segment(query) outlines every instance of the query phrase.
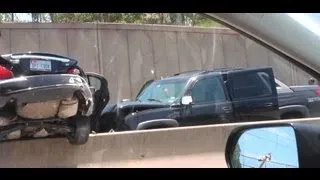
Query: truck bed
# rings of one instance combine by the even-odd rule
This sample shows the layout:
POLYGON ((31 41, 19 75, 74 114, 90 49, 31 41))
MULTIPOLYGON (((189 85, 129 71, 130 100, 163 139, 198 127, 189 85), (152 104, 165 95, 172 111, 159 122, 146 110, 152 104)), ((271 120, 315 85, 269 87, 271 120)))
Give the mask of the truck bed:
POLYGON ((299 92, 286 92, 282 93, 278 93, 278 97, 279 107, 283 106, 294 105, 300 104, 305 105, 307 105, 307 101, 304 94, 299 92), (301 95, 302 94, 304 95, 301 95))
POLYGON ((284 89, 278 89, 278 97, 279 107, 295 105, 300 105, 304 106, 308 108, 310 117, 316 117, 320 116, 320 95, 317 94, 317 90, 320 89, 320 86, 316 85, 305 85, 301 86, 292 86, 280 87, 284 89))

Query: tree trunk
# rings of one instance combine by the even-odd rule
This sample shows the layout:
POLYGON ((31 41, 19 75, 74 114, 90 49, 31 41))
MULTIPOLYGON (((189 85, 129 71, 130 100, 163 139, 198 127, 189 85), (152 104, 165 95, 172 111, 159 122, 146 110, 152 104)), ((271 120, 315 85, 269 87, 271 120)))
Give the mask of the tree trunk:
POLYGON ((55 22, 54 17, 55 17, 55 13, 49 13, 49 15, 51 23, 54 23, 55 22))
POLYGON ((110 22, 110 17, 109 13, 104 13, 104 21, 106 22, 110 22))
POLYGON ((31 13, 32 17, 32 21, 35 22, 39 22, 39 13, 31 13))
POLYGON ((176 20, 176 24, 178 25, 182 25, 182 13, 175 13, 177 14, 176 17, 177 17, 176 20))
POLYGON ((159 13, 160 19, 160 24, 163 24, 164 22, 164 14, 163 13, 159 13))
POLYGON ((104 20, 103 13, 99 13, 99 21, 102 22, 106 22, 104 20))
POLYGON ((169 13, 170 24, 174 24, 175 22, 175 14, 173 13, 169 13))
POLYGON ((185 14, 184 13, 180 13, 181 17, 181 24, 184 25, 185 25, 185 14))

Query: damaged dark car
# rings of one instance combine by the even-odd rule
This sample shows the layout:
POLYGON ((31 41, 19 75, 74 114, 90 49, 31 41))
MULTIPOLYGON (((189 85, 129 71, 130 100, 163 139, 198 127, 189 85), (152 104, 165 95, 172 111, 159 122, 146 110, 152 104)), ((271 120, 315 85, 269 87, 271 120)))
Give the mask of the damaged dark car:
POLYGON ((0 58, 0 137, 1 141, 16 139, 48 137, 49 136, 66 136, 70 144, 79 145, 84 144, 88 141, 89 135, 94 128, 96 118, 95 114, 100 114, 103 108, 109 102, 109 96, 107 80, 98 74, 85 72, 78 65, 78 61, 72 58, 50 53, 30 52, 1 55, 0 58))

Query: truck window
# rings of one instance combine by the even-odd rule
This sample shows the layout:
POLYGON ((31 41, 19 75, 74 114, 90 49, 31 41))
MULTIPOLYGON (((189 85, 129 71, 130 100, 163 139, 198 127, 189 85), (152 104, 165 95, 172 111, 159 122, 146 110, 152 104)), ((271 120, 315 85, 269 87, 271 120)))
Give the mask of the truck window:
POLYGON ((271 83, 270 78, 268 74, 264 72, 258 72, 257 74, 260 76, 265 86, 268 90, 267 92, 269 93, 269 91, 272 95, 271 83))
POLYGON ((267 73, 263 72, 251 72, 253 73, 249 73, 239 74, 233 77, 233 94, 234 98, 242 98, 240 99, 254 97, 268 96, 272 95, 272 89, 270 77, 267 73))
POLYGON ((142 90, 142 91, 137 98, 137 100, 144 102, 149 101, 151 99, 159 101, 163 103, 172 103, 181 98, 182 95, 185 87, 188 82, 189 78, 181 78, 179 79, 173 79, 161 80, 153 82, 142 90))
POLYGON ((219 81, 218 77, 212 77, 208 78, 202 79, 196 82, 192 89, 192 96, 194 103, 214 102, 225 101, 226 99, 226 95, 225 95, 223 87, 220 80, 219 81))

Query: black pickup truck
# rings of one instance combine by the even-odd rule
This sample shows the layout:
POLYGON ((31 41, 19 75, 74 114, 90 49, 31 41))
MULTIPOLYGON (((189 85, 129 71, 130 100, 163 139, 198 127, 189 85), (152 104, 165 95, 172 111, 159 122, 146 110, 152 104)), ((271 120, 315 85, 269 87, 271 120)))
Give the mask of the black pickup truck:
POLYGON ((218 69, 207 71, 195 71, 176 74, 170 77, 159 80, 147 82, 140 90, 135 101, 130 101, 120 102, 116 104, 109 104, 103 111, 100 119, 98 132, 105 132, 111 130, 117 131, 162 128, 167 127, 186 126, 203 125, 234 122, 256 121, 280 119, 279 105, 277 87, 272 69, 268 67, 266 68, 244 68, 218 69))
POLYGON ((276 79, 275 79, 278 95, 278 99, 280 115, 281 119, 304 118, 309 117, 320 117, 320 85, 314 85, 292 86, 288 86, 276 79))
POLYGON ((108 104, 102 112, 97 132, 107 132, 111 130, 118 131, 148 129, 183 126, 205 125, 222 123, 256 121, 297 118, 320 116, 320 89, 318 85, 296 86, 288 86, 276 79, 275 79, 272 68, 267 67, 265 68, 230 68, 216 69, 208 71, 192 71, 180 73, 160 80, 151 80, 146 82, 141 89, 136 97, 135 101, 124 101, 114 104, 108 104))

